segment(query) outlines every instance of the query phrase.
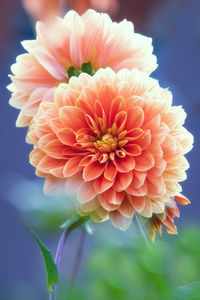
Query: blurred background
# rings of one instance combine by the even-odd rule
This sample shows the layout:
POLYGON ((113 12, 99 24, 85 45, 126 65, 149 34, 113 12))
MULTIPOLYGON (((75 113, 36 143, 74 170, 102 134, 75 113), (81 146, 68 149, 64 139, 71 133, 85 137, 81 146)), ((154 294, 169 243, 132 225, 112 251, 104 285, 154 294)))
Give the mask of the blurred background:
MULTIPOLYGON (((162 87, 169 87, 174 96, 174 105, 183 105, 188 115, 186 122, 186 128, 195 135, 194 149, 187 155, 191 168, 187 171, 188 179, 182 184, 183 192, 192 202, 190 206, 180 208, 181 218, 175 220, 180 232, 179 236, 162 237, 157 243, 157 247, 150 252, 142 243, 138 237, 133 226, 124 234, 114 229, 109 224, 95 225, 95 235, 91 237, 86 237, 82 262, 75 291, 70 299, 152 299, 174 299, 178 297, 183 300, 183 293, 175 297, 174 288, 193 282, 198 282, 190 286, 194 296, 184 294, 185 299, 200 299, 200 291, 196 288, 200 279, 200 244, 199 231, 200 195, 199 172, 200 167, 199 152, 200 101, 200 0, 116 0, 106 1, 85 0, 57 1, 47 0, 43 1, 33 0, 0 0, 0 93, 1 97, 0 122, 1 147, 0 164, 0 234, 1 238, 0 255, 0 300, 40 300, 47 299, 45 288, 45 275, 41 257, 37 246, 30 233, 29 228, 36 230, 42 239, 54 253, 60 233, 57 226, 67 217, 63 212, 66 202, 58 198, 59 204, 52 197, 44 197, 42 193, 42 181, 37 179, 34 174, 34 169, 30 166, 28 157, 31 147, 25 143, 26 129, 14 127, 18 111, 8 105, 10 94, 5 88, 9 83, 10 66, 15 60, 16 56, 23 52, 20 41, 34 38, 34 22, 38 19, 46 20, 50 14, 56 13, 61 15, 71 7, 81 12, 90 7, 100 10, 106 10, 111 14, 113 19, 119 21, 125 18, 133 21, 136 32, 153 37, 154 52, 157 56, 159 67, 152 76, 158 79, 162 87)), ((72 271, 75 253, 80 235, 79 230, 70 237, 63 259, 59 299, 66 300, 67 281, 72 271)))

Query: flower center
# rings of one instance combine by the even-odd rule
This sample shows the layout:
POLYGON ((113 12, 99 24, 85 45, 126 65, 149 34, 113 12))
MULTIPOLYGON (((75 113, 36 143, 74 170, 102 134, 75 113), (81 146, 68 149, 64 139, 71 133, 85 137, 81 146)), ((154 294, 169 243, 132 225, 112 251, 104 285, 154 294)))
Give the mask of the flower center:
POLYGON ((94 143, 95 148, 99 150, 100 152, 105 153, 109 153, 117 150, 118 140, 116 136, 115 138, 112 134, 108 133, 104 135, 99 139, 95 142, 94 143))

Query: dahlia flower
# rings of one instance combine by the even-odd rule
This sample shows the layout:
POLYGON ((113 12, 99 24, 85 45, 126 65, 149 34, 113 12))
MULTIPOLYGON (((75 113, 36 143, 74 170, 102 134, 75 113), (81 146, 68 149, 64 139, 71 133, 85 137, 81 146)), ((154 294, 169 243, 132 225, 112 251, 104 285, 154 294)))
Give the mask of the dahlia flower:
POLYGON ((118 1, 119 0, 100 0, 102 1, 96 0, 66 0, 67 4, 69 4, 70 7, 79 13, 84 13, 87 9, 92 8, 98 11, 102 11, 112 13, 110 14, 114 14, 117 11, 119 6, 118 1))
POLYGON ((83 65, 90 62, 93 74, 100 68, 110 67, 116 72, 123 68, 131 69, 136 68, 144 72, 151 73, 156 67, 156 58, 152 53, 152 39, 139 34, 134 33, 133 24, 125 20, 119 23, 112 22, 110 18, 107 14, 98 13, 92 10, 89 10, 80 17, 76 12, 72 11, 68 12, 64 18, 57 18, 57 21, 52 26, 39 22, 36 25, 37 36, 36 40, 22 42, 23 47, 27 50, 28 53, 19 55, 11 68, 13 75, 10 75, 12 82, 7 88, 12 92, 12 96, 10 100, 11 105, 21 110, 17 122, 17 126, 26 126, 30 125, 32 118, 37 112, 40 102, 52 102, 55 89, 61 83, 69 81, 69 72, 72 70, 79 73, 83 71, 83 65))
POLYGON ((80 203, 79 213, 83 215, 90 215, 92 219, 98 222, 110 219, 115 226, 125 230, 136 212, 145 217, 151 218, 153 214, 162 214, 167 204, 182 191, 179 182, 186 179, 185 170, 190 166, 184 156, 192 147, 193 137, 183 126, 186 115, 183 109, 179 106, 172 106, 172 94, 166 89, 162 89, 157 81, 136 69, 132 71, 125 69, 116 73, 108 68, 97 71, 94 76, 83 73, 78 77, 72 77, 67 84, 62 84, 56 89, 54 103, 41 103, 38 113, 29 129, 26 141, 35 145, 30 155, 30 162, 36 169, 36 175, 46 178, 44 189, 47 193, 52 193, 61 187, 68 191, 77 190, 77 197, 80 203))
POLYGON ((191 202, 184 196, 180 194, 179 194, 173 198, 172 196, 166 204, 164 212, 160 214, 153 214, 151 218, 147 219, 146 220, 146 227, 150 237, 154 243, 156 235, 155 231, 157 231, 161 236, 162 232, 162 226, 166 228, 167 233, 173 234, 177 234, 177 229, 174 223, 174 218, 180 216, 180 214, 176 201, 183 205, 187 205, 191 202))
POLYGON ((117 11, 119 6, 118 4, 118 0, 100 0, 102 1, 96 0, 22 0, 23 5, 26 10, 29 14, 34 20, 49 21, 51 21, 52 17, 56 16, 60 16, 62 15, 62 11, 67 8, 67 6, 74 10, 80 14, 84 13, 84 12, 90 8, 91 8, 98 11, 108 12, 112 14, 113 14, 117 11))
POLYGON ((57 15, 60 15, 61 13, 61 1, 59 0, 22 0, 23 5, 25 9, 34 20, 50 21, 51 19, 57 15))

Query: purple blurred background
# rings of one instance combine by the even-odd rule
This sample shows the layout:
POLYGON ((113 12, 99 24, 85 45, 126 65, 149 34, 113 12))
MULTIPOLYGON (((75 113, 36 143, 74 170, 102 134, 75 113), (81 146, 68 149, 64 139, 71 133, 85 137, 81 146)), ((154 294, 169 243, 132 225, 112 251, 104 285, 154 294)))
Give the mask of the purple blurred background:
MULTIPOLYGON (((188 115, 186 122, 186 128, 195 135, 194 149, 187 156, 191 166, 188 172, 188 180, 182 184, 184 194, 191 200, 192 204, 187 207, 181 207, 181 219, 175 221, 180 228, 189 222, 199 222, 199 212, 200 206, 199 197, 200 193, 199 174, 200 165, 199 152, 200 108, 200 9, 200 0, 167 0, 163 1, 157 0, 121 0, 119 13, 113 18, 119 20, 126 18, 134 22, 136 32, 142 33, 153 38, 154 52, 157 56, 159 67, 152 76, 158 79, 162 87, 169 87, 174 96, 174 105, 183 105, 188 115)), ((14 62, 17 55, 23 52, 20 41, 34 38, 34 34, 31 21, 18 0, 1 0, 0 5, 0 61, 1 111, 0 124, 1 132, 0 197, 0 210, 1 214, 0 221, 0 234, 1 238, 0 255, 1 262, 0 275, 0 300, 7 300, 14 299, 12 290, 23 288, 23 282, 27 283, 27 293, 23 290, 24 295, 23 299, 30 299, 28 288, 34 282, 34 287, 41 286, 40 281, 44 274, 38 275, 34 270, 41 270, 41 262, 38 250, 29 231, 23 224, 17 210, 6 200, 4 187, 5 178, 9 179, 14 174, 34 180, 34 170, 29 164, 28 157, 31 147, 25 143, 26 128, 21 129, 14 127, 18 112, 7 104, 11 94, 5 89, 9 82, 10 65, 14 62)), ((45 236, 48 245, 55 247, 51 244, 52 238, 45 236)), ((37 288, 33 299, 39 299, 37 288)))

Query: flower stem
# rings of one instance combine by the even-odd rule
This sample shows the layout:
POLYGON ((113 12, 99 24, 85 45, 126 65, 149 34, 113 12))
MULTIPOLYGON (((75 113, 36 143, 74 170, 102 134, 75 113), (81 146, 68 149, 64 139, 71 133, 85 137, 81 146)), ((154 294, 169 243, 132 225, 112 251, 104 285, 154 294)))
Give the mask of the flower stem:
MULTIPOLYGON (((65 244, 66 241, 71 232, 75 229, 79 227, 87 221, 88 221, 89 217, 83 217, 81 218, 70 224, 71 225, 67 228, 65 230, 62 234, 60 239, 58 245, 55 257, 55 263, 57 267, 58 273, 62 256, 65 244)), ((49 295, 49 300, 56 300, 57 288, 56 284, 53 289, 52 295, 49 295)))
POLYGON ((50 293, 49 294, 49 300, 53 300, 53 292, 52 292, 50 293))
POLYGON ((138 227, 146 243, 149 248, 151 247, 151 246, 147 237, 146 232, 145 232, 141 223, 140 217, 136 214, 135 215, 135 219, 138 227))
POLYGON ((84 242, 85 238, 85 230, 81 230, 81 235, 77 251, 75 261, 73 270, 71 278, 70 286, 70 290, 72 290, 74 286, 78 272, 80 265, 82 255, 83 251, 84 242))

